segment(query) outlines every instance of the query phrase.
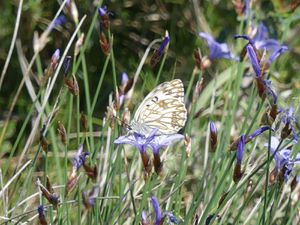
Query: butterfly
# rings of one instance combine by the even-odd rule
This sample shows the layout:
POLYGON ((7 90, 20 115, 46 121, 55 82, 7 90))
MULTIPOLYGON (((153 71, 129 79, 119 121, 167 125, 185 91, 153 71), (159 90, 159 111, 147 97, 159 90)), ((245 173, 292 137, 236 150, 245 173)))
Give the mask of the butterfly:
POLYGON ((158 86, 148 94, 139 106, 135 113, 134 117, 129 126, 130 132, 135 132, 144 135, 148 135, 155 129, 157 129, 156 135, 168 135, 177 133, 180 129, 184 127, 187 117, 187 111, 184 102, 184 89, 182 81, 179 79, 175 79, 168 82, 164 82, 158 86))

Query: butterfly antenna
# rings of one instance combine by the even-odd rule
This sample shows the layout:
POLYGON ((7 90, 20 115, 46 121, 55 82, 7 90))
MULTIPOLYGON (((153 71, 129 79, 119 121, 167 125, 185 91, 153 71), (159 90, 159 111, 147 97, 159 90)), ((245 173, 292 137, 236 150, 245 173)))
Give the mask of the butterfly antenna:
POLYGON ((131 126, 123 120, 121 119, 117 116, 113 115, 114 118, 118 120, 121 124, 121 125, 126 127, 128 130, 132 130, 131 126))

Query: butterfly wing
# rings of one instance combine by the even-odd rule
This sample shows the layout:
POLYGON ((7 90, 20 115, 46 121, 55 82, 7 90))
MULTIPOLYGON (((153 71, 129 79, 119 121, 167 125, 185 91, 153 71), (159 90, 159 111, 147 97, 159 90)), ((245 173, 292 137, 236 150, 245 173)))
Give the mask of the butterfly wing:
POLYGON ((137 129, 149 132, 157 127, 159 134, 172 134, 176 133, 184 126, 186 121, 187 113, 184 103, 184 90, 183 85, 181 80, 176 79, 169 82, 162 83, 146 96, 146 97, 140 105, 137 110, 134 117, 134 122, 137 128, 142 127, 145 129, 137 129))

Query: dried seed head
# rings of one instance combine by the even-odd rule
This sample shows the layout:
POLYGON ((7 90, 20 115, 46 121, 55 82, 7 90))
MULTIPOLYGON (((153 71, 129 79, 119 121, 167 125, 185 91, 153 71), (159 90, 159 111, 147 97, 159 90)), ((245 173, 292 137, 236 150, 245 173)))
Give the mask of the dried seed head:
POLYGON ((108 39, 107 39, 105 34, 103 33, 105 32, 101 32, 100 35, 99 42, 102 50, 105 55, 109 55, 110 51, 110 44, 108 39))
POLYGON ((73 166, 72 171, 68 178, 67 182, 65 186, 65 197, 74 190, 74 188, 77 183, 79 179, 79 176, 77 176, 77 171, 75 167, 74 168, 73 166))
POLYGON ((78 96, 79 94, 79 88, 76 77, 73 74, 72 79, 73 80, 65 78, 65 81, 64 79, 65 84, 69 90, 74 96, 78 96))
POLYGON ((59 121, 58 122, 57 126, 57 130, 60 136, 62 143, 65 144, 67 143, 67 135, 66 130, 63 124, 59 121))
POLYGON ((98 175, 98 170, 96 164, 94 167, 90 167, 92 166, 85 164, 87 163, 83 163, 83 167, 85 171, 85 172, 89 178, 90 178, 95 182, 96 182, 98 175))

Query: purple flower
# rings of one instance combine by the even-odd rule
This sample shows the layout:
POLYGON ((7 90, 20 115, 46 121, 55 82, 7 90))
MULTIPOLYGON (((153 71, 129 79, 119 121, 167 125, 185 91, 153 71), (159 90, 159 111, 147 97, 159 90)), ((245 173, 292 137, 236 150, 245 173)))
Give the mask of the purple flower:
POLYGON ((246 48, 247 49, 247 53, 248 55, 253 68, 256 74, 256 75, 258 78, 261 77, 261 71, 259 62, 256 54, 252 45, 249 43, 246 48))
MULTIPOLYGON (((150 223, 156 225, 161 225, 164 223, 165 219, 166 218, 167 218, 169 223, 178 224, 178 221, 174 215, 170 212, 166 212, 162 213, 162 212, 157 199, 155 196, 152 196, 151 198, 151 202, 154 209, 155 217, 155 223, 150 223)), ((146 215, 145 211, 142 211, 141 219, 142 225, 145 225, 149 224, 147 219, 147 215, 146 215)))
POLYGON ((44 213, 44 206, 43 205, 39 205, 37 210, 40 217, 41 216, 45 216, 44 213))
POLYGON ((38 212, 39 221, 41 225, 46 225, 48 224, 46 220, 44 209, 44 206, 43 205, 39 205, 37 210, 38 212))
POLYGON ((272 52, 282 47, 277 40, 273 39, 269 39, 269 33, 267 27, 261 22, 258 27, 257 31, 255 35, 252 39, 255 47, 258 49, 265 49, 272 52))
POLYGON ((250 8, 250 0, 245 0, 245 7, 244 12, 246 19, 248 17, 250 8))
POLYGON ((162 214, 157 198, 154 196, 152 196, 151 199, 152 205, 154 209, 155 213, 155 225, 160 225, 161 219, 162 221, 162 214))
POLYGON ((280 47, 275 51, 272 53, 268 61, 269 65, 270 64, 279 56, 284 52, 288 51, 288 47, 286 46, 282 46, 280 47))
POLYGON ((147 137, 144 135, 140 134, 136 132, 132 132, 134 133, 126 136, 121 136, 114 141, 115 144, 129 144, 135 147, 142 153, 144 153, 145 152, 147 147, 153 140, 156 136, 155 135, 158 130, 159 129, 154 129, 147 137))
POLYGON ((180 134, 173 134, 171 135, 159 135, 154 138, 149 144, 149 146, 152 150, 154 154, 158 154, 161 148, 169 146, 172 142, 179 140, 184 139, 184 136, 180 134))
POLYGON ((292 131, 293 136, 293 140, 296 144, 298 141, 298 135, 296 131, 295 125, 297 120, 294 111, 294 107, 292 106, 286 109, 282 109, 280 110, 283 124, 285 125, 287 129, 292 131))
POLYGON ((161 56, 163 53, 168 44, 169 44, 170 38, 169 36, 166 36, 163 40, 158 50, 158 54, 161 56))
POLYGON ((251 134, 250 134, 248 138, 250 139, 248 140, 252 140, 253 139, 265 131, 271 129, 273 132, 274 130, 269 126, 264 126, 262 127, 261 127, 255 131, 251 134))
POLYGON ((128 75, 126 72, 123 72, 121 75, 121 82, 122 86, 126 85, 127 84, 129 80, 128 75))
POLYGON ((179 224, 178 220, 177 219, 174 215, 174 214, 170 212, 166 212, 165 211, 164 216, 168 218, 170 222, 175 224, 179 224))
POLYGON ((210 128, 210 132, 215 135, 217 134, 217 129, 215 123, 212 121, 209 122, 210 128))
POLYGON ((98 10, 99 15, 102 17, 106 16, 108 11, 107 10, 107 6, 102 6, 104 7, 99 7, 98 10))
MULTIPOLYGON (((247 53, 248 55, 253 68, 258 78, 261 77, 261 68, 260 61, 257 57, 257 52, 256 54, 255 49, 259 49, 258 48, 255 43, 256 43, 255 40, 246 35, 235 35, 234 37, 235 39, 240 38, 244 39, 248 41, 248 43, 246 46, 247 53)), ((281 46, 279 45, 273 52, 270 56, 270 57, 267 61, 268 66, 282 53, 287 51, 288 50, 287 46, 281 46)))
POLYGON ((147 225, 148 224, 146 212, 144 211, 142 211, 141 217, 141 221, 142 225, 147 225))
POLYGON ((287 46, 281 45, 280 45, 278 41, 274 39, 269 39, 269 35, 268 31, 266 27, 263 23, 260 23, 258 27, 257 31, 253 38, 248 37, 250 36, 244 35, 236 35, 233 37, 238 38, 242 38, 247 40, 257 49, 265 49, 268 51, 272 52, 276 52, 279 48, 287 49, 287 46))
POLYGON ((81 145, 83 144, 79 145, 79 147, 75 156, 73 159, 73 167, 77 169, 76 170, 77 172, 80 168, 85 162, 86 157, 89 155, 89 152, 83 152, 83 145, 81 145))
POLYGON ((201 38, 205 39, 208 44, 210 51, 209 59, 212 60, 220 58, 232 59, 233 60, 239 60, 234 56, 232 55, 227 44, 223 43, 219 43, 215 41, 213 37, 209 34, 202 32, 200 32, 199 35, 201 38))
POLYGON ((66 17, 63 15, 61 15, 57 17, 56 20, 55 20, 51 23, 50 24, 47 28, 47 29, 50 33, 54 28, 60 27, 58 26, 63 26, 66 22, 66 17))
POLYGON ((159 152, 160 149, 169 145, 174 141, 185 138, 184 137, 184 136, 180 134, 164 135, 156 135, 158 129, 153 129, 149 135, 147 136, 135 132, 132 134, 126 136, 122 136, 115 140, 114 143, 117 144, 129 144, 135 147, 141 152, 145 152, 146 148, 149 147, 151 148, 154 154, 159 152))
POLYGON ((88 192, 83 192, 82 194, 84 203, 87 208, 90 208, 94 206, 95 202, 95 200, 98 196, 99 191, 99 187, 100 186, 96 185, 88 192))
POLYGON ((288 176, 292 170, 293 164, 294 163, 292 159, 290 158, 291 154, 291 150, 289 149, 283 149, 279 150, 278 148, 280 143, 277 137, 272 136, 271 139, 270 146, 269 148, 269 143, 265 143, 265 147, 267 147, 270 151, 275 161, 275 171, 277 175, 279 171, 285 167, 285 172, 284 177, 285 175, 285 181, 287 181, 288 177, 288 176))
POLYGON ((58 16, 56 20, 55 20, 53 25, 54 27, 54 28, 59 26, 63 26, 66 22, 66 17, 63 15, 59 15, 61 16, 58 16))
POLYGON ((278 97, 275 91, 273 90, 272 83, 270 80, 264 80, 264 84, 266 88, 267 86, 267 91, 268 95, 272 96, 273 100, 273 104, 277 104, 278 97))
POLYGON ((243 157, 245 146, 245 135, 243 135, 240 137, 240 141, 239 141, 236 155, 237 157, 237 164, 240 165, 241 165, 241 162, 243 157))

